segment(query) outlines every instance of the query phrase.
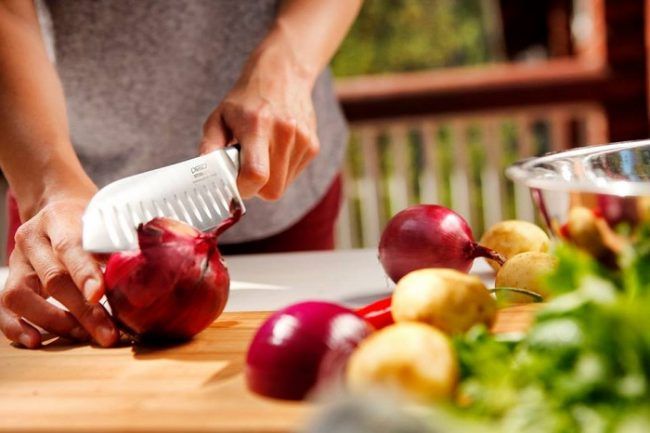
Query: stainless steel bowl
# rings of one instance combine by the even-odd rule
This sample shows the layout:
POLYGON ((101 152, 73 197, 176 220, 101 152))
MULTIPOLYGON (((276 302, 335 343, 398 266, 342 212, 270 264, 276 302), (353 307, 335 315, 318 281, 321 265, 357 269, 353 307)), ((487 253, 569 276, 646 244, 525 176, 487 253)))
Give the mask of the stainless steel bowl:
POLYGON ((619 237, 631 233, 644 221, 650 221, 650 140, 644 140, 578 148, 520 161, 507 169, 506 173, 509 178, 528 187, 541 218, 551 233, 557 236, 574 239, 584 235, 585 228, 599 233, 606 238, 613 232, 619 237))

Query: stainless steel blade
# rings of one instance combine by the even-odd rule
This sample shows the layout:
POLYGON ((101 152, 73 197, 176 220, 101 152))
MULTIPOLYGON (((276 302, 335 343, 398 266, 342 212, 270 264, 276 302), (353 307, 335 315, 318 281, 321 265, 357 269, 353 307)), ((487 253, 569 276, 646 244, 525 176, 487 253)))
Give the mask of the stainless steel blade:
POLYGON ((146 222, 157 216, 174 218, 188 223, 200 230, 205 231, 215 228, 222 221, 230 216, 233 202, 244 211, 244 205, 237 189, 236 181, 239 168, 238 151, 234 146, 189 160, 165 167, 118 180, 102 188, 91 200, 83 216, 83 249, 94 252, 108 252, 137 249, 136 229, 139 224, 146 222))

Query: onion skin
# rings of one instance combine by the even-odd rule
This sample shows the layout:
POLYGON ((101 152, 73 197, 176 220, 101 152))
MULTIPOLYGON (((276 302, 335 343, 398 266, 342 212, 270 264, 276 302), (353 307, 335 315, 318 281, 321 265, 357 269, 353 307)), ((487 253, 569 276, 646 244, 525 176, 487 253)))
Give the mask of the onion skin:
POLYGON ((189 339, 210 325, 222 312, 228 298, 230 281, 228 271, 219 253, 217 246, 217 235, 238 220, 240 213, 235 212, 235 216, 225 221, 212 233, 203 233, 184 223, 164 218, 155 218, 137 229, 140 251, 115 253, 109 259, 105 273, 106 295, 114 317, 121 329, 137 341, 158 342, 175 342, 189 339))
POLYGON ((373 331, 371 325, 353 311, 344 307, 328 302, 302 302, 282 309, 270 316, 258 330, 251 343, 247 354, 245 374, 248 387, 254 392, 268 397, 291 400, 301 400, 323 387, 334 386, 343 380, 344 369, 348 358, 359 343, 373 331))
POLYGON ((467 273, 476 257, 487 257, 502 264, 504 260, 500 254, 475 242, 471 228, 461 216, 447 208, 437 205, 415 205, 401 211, 394 216, 388 223, 382 234, 379 246, 379 259, 387 275, 396 283, 405 275, 415 270, 426 268, 450 268, 467 273))

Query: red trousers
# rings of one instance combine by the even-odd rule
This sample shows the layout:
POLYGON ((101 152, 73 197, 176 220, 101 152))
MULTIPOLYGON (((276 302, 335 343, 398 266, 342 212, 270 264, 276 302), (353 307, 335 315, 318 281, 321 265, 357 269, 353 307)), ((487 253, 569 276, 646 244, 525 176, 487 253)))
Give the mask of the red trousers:
MULTIPOLYGON (((301 251, 328 250, 334 249, 335 241, 335 224, 340 208, 342 197, 342 184, 341 177, 337 176, 324 197, 298 222, 284 231, 270 237, 254 241, 235 244, 221 245, 220 250, 224 255, 301 251)), ((10 190, 6 198, 7 202, 8 222, 7 259, 14 247, 14 236, 17 228, 21 225, 17 205, 13 195, 10 190)))
POLYGON ((314 207, 298 222, 284 231, 270 237, 258 240, 236 244, 220 245, 220 250, 224 255, 303 251, 328 250, 334 249, 335 243, 335 224, 339 213, 342 197, 342 179, 338 175, 327 192, 318 204, 314 207))

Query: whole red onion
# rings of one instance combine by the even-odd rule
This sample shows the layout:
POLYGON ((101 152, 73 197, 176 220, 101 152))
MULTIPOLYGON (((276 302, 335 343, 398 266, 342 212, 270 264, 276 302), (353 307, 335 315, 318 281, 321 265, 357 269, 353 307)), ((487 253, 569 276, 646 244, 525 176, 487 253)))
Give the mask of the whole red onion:
POLYGON ((451 268, 467 273, 476 257, 485 257, 503 263, 504 259, 500 254, 475 242, 471 228, 461 216, 449 209, 438 205, 415 205, 399 212, 389 221, 382 234, 379 246, 379 259, 388 276, 395 282, 411 271, 424 268, 451 268))
POLYGON ((614 228, 619 224, 626 223, 634 227, 638 223, 639 217, 637 205, 638 198, 633 196, 631 197, 626 197, 602 194, 597 194, 597 205, 594 211, 595 214, 602 217, 606 220, 610 227, 614 228))
POLYGON ((372 333, 372 326, 352 310, 332 303, 314 301, 295 304, 280 310, 269 317, 258 330, 249 347, 246 362, 246 377, 249 388, 255 392, 269 397, 294 400, 300 400, 321 387, 334 386, 342 379, 345 366, 348 358, 359 342, 372 333))
POLYGON ((109 259, 105 273, 106 295, 114 317, 122 329, 137 340, 160 341, 173 341, 189 339, 210 325, 223 310, 227 301, 230 281, 228 271, 217 247, 217 236, 239 218, 240 213, 236 211, 235 216, 223 222, 213 233, 203 233, 184 223, 166 218, 156 218, 137 228, 140 251, 114 253, 109 259))

